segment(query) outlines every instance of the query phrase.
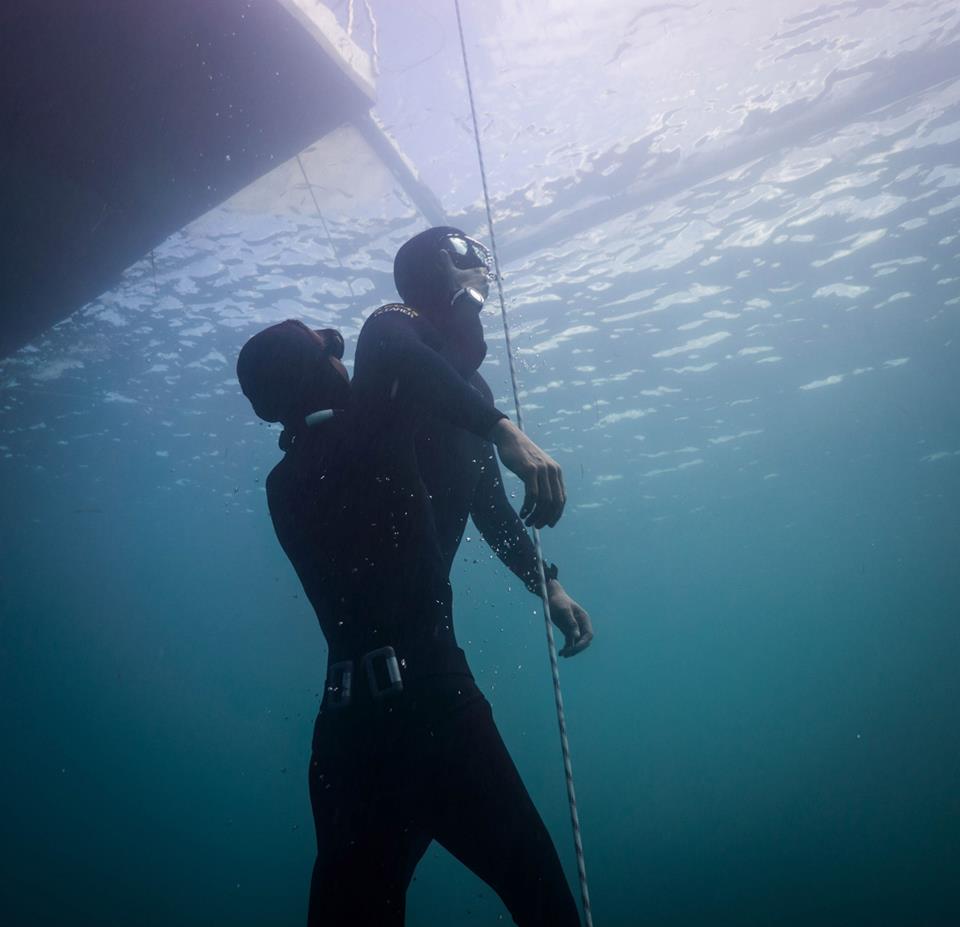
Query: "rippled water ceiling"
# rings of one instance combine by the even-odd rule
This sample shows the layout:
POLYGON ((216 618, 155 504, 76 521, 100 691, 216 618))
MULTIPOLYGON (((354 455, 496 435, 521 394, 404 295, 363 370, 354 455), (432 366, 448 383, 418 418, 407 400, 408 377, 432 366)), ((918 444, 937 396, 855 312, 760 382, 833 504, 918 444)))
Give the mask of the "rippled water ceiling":
MULTIPOLYGON (((684 356, 732 337, 757 339, 779 316, 759 303, 795 304, 846 312, 909 298, 907 288, 887 292, 884 285, 937 266, 936 254, 910 255, 910 237, 927 242, 932 225, 945 231, 934 243, 950 259, 950 213, 958 171, 947 155, 956 144, 955 4, 787 3, 719 10, 710 4, 555 4, 505 4, 467 13, 477 60, 479 98, 503 254, 511 274, 507 291, 519 327, 532 335, 521 347, 539 354, 575 337, 579 344, 661 335, 662 309, 689 314, 695 304, 704 311, 674 328, 710 332, 666 345, 654 336, 650 357, 684 356)), ((5 395, 17 406, 45 384, 59 392, 91 389, 106 402, 162 400, 176 379, 207 373, 204 389, 224 384, 216 375, 249 326, 297 312, 356 331, 363 314, 390 296, 389 260, 396 241, 425 221, 361 137, 346 127, 304 154, 323 217, 318 216, 296 163, 283 166, 155 251, 129 272, 123 284, 4 364, 5 395), (135 351, 141 367, 120 378, 111 361, 122 341, 127 364, 135 351), (136 326, 149 320, 152 338, 136 326)), ((460 224, 481 235, 478 180, 465 108, 465 91, 449 15, 427 3, 412 12, 377 11, 382 53, 378 116, 460 224)), ((777 346, 738 344, 734 355, 769 364, 777 362, 777 346)), ((369 25, 357 16, 355 40, 365 44, 369 25)))

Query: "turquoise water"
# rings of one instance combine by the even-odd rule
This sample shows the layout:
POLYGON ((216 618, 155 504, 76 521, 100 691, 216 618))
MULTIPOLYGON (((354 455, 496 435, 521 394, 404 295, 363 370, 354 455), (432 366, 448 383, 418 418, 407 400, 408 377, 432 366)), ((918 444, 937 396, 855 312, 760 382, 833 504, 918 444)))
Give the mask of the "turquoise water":
MULTIPOLYGON (((720 6, 600 4, 588 14, 558 0, 538 11, 511 4, 467 11, 528 429, 564 466, 571 504, 544 544, 569 592, 591 612, 598 637, 587 653, 561 665, 596 924, 954 925, 960 922, 957 722, 960 594, 960 53, 956 5, 881 2, 720 6)), ((322 637, 269 526, 261 484, 278 456, 275 430, 255 422, 232 377, 237 349, 262 324, 294 315, 342 328, 351 357, 362 318, 393 294, 389 271, 394 249, 426 221, 347 132, 305 154, 330 237, 293 167, 172 237, 102 297, 0 364, 0 643, 4 924, 302 924, 313 846, 305 770, 325 655, 322 637)), ((532 599, 468 530, 454 580, 458 635, 573 880, 575 875, 542 622, 532 599)), ((455 223, 485 238, 450 11, 431 4, 406 23, 380 5, 381 116, 437 190, 455 223)), ((437 848, 429 850, 409 895, 408 924, 491 924, 508 917, 488 889, 437 848)), ((510 410, 502 330, 489 312, 486 373, 503 408, 510 410)))

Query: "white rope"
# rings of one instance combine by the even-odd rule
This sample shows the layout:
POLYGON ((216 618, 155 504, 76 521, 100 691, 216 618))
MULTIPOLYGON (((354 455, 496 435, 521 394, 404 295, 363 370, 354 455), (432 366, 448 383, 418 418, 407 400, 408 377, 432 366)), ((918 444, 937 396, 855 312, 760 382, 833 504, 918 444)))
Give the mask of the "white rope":
POLYGON ((370 28, 371 54, 371 62, 374 75, 378 77, 380 73, 379 52, 378 26, 369 0, 364 0, 364 4, 370 28))
MULTIPOLYGON (((539 529, 534 528, 533 533, 541 598, 543 607, 558 722, 578 873, 586 927, 592 927, 593 923, 572 768, 559 675, 558 660, 548 597, 539 529)), ((465 74, 483 190, 487 221, 503 326, 518 427, 524 431, 523 420, 509 325, 507 316, 489 194, 465 41, 459 0, 454 0, 465 74)))
POLYGON ((295 157, 308 192, 312 201, 336 261, 342 271, 352 298, 356 296, 354 292, 350 276, 346 273, 346 269, 341 259, 326 221, 321 210, 312 185, 307 174, 300 154, 298 153, 295 157))

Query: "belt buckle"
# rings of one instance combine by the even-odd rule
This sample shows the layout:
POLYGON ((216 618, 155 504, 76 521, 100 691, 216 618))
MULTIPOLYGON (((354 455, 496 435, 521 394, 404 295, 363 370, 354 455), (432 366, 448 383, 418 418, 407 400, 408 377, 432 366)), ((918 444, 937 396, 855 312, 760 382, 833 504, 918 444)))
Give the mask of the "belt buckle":
POLYGON ((386 646, 369 652, 364 655, 363 660, 371 693, 374 699, 378 700, 402 692, 403 686, 398 659, 392 646, 386 646))
POLYGON ((332 710, 344 708, 350 705, 352 700, 353 660, 346 660, 329 665, 325 689, 327 707, 332 710))

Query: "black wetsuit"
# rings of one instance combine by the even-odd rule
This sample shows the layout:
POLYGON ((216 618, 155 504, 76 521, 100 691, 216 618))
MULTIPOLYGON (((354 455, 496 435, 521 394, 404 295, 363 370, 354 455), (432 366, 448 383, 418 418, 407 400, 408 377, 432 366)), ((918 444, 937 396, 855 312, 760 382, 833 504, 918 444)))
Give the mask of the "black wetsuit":
POLYGON ((315 608, 330 649, 330 664, 352 660, 351 705, 336 708, 329 689, 316 722, 309 778, 318 847, 311 891, 309 925, 402 925, 407 887, 417 863, 434 838, 490 885, 502 899, 519 926, 579 924, 576 906, 549 836, 494 725, 489 705, 477 688, 453 632, 448 573, 468 512, 479 508, 485 536, 497 539, 507 561, 523 577, 529 552, 496 519, 512 524, 501 507, 510 508, 482 438, 502 414, 439 355, 439 335, 421 315, 388 307, 366 323, 358 343, 351 410, 301 435, 267 480, 268 501, 277 534, 315 608), (363 653, 391 645, 400 659, 404 691, 378 699, 361 670, 363 653), (478 463, 462 470, 463 454, 449 456, 454 472, 444 469, 437 440, 461 440, 478 463), (418 452, 434 492, 433 507, 421 478, 418 452))
MULTIPOLYGON (((468 514, 490 547, 532 593, 539 594, 537 563, 533 544, 519 517, 507 498, 496 453, 491 442, 435 416, 422 424, 417 433, 416 446, 420 474, 429 492, 433 506, 441 554, 449 574, 463 535, 468 514)), ((493 407, 493 396, 488 386, 479 373, 473 373, 467 382, 493 407)))

